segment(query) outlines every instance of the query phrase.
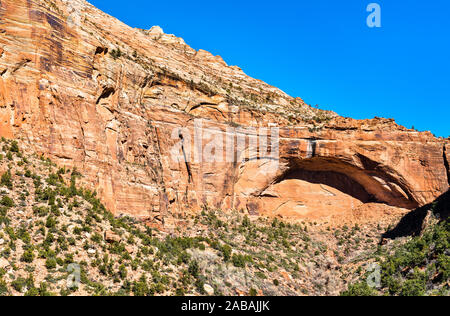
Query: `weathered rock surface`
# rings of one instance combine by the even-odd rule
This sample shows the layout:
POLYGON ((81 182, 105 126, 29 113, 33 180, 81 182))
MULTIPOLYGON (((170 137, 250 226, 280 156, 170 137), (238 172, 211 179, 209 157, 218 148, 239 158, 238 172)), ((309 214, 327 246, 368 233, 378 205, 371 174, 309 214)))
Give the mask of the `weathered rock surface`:
POLYGON ((3 259, 5 258, 0 258, 0 269, 4 269, 8 267, 11 264, 7 261, 9 260, 3 259))
POLYGON ((335 114, 311 108, 299 98, 294 99, 277 89, 245 75, 240 68, 227 66, 223 59, 201 50, 196 51, 174 36, 164 34, 160 28, 153 28, 149 31, 134 29, 107 15, 82 0, 1 0, 0 8, 0 136, 23 139, 36 151, 51 157, 59 164, 83 170, 85 184, 97 190, 108 208, 116 214, 129 214, 146 219, 153 223, 170 225, 171 215, 200 209, 204 204, 224 208, 245 209, 252 214, 298 218, 330 218, 359 208, 366 203, 383 203, 390 206, 410 209, 431 202, 449 188, 449 143, 428 133, 419 133, 397 125, 392 120, 380 119, 358 121, 339 117, 335 114), (241 149, 235 142, 230 147, 234 162, 173 159, 173 153, 193 152, 196 118, 202 118, 203 144, 197 148, 217 154, 218 144, 253 134, 240 127, 280 127, 280 163, 275 165, 270 156, 256 160, 248 140, 241 149))
POLYGON ((109 242, 110 243, 120 243, 121 241, 121 237, 115 233, 111 231, 106 231, 105 234, 105 241, 109 242))

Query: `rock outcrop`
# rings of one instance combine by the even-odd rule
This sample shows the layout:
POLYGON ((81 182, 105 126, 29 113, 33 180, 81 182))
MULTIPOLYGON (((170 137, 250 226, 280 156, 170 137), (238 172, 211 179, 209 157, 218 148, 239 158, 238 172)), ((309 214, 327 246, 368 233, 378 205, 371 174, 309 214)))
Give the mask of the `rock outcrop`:
POLYGON ((148 220, 152 223, 169 225, 173 214, 199 210, 205 205, 227 209, 243 209, 254 215, 282 216, 292 218, 331 218, 370 203, 381 203, 389 206, 410 209, 429 203, 449 188, 449 144, 427 132, 421 133, 398 126, 393 120, 377 119, 360 121, 339 117, 334 113, 311 108, 299 98, 292 98, 279 90, 244 74, 240 68, 228 66, 221 57, 192 49, 181 40, 155 27, 148 31, 131 28, 95 8, 83 0, 1 0, 0 5, 0 136, 20 139, 61 165, 82 170, 85 184, 96 189, 108 208, 116 214, 129 214, 148 220), (261 153, 261 146, 255 149, 251 145, 258 135, 271 135, 279 127, 279 137, 268 138, 267 155, 261 153), (222 159, 195 159, 196 153, 208 153, 217 158, 228 140, 230 149, 223 152, 222 159), (194 142, 200 130, 202 144, 194 142), (239 146, 239 139, 246 139, 243 146, 239 146))

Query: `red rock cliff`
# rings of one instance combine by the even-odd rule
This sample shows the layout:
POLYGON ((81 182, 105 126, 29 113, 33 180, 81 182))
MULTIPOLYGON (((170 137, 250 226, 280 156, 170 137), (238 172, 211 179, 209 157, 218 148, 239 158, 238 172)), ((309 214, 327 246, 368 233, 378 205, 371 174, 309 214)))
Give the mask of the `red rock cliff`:
POLYGON ((148 31, 131 28, 98 10, 83 0, 0 0, 0 136, 20 138, 36 151, 49 156, 60 164, 82 170, 85 183, 98 191, 106 205, 117 214, 124 213, 161 222, 175 213, 199 209, 205 204, 216 207, 244 209, 253 214, 299 218, 306 217, 327 217, 369 203, 378 203, 410 209, 431 201, 449 188, 449 143, 430 134, 405 129, 391 120, 379 119, 360 121, 342 118, 333 113, 310 108, 300 98, 294 99, 275 88, 245 75, 240 68, 228 66, 220 57, 201 50, 196 52, 177 37, 165 34, 158 27, 148 31), (205 142, 200 146, 203 151, 230 138, 234 140, 253 133, 241 127, 280 127, 280 162, 273 168, 267 168, 273 161, 272 157, 253 158, 249 143, 242 147, 232 144, 233 162, 218 162, 173 160, 173 150, 192 152, 195 118, 203 118, 202 129, 205 142))

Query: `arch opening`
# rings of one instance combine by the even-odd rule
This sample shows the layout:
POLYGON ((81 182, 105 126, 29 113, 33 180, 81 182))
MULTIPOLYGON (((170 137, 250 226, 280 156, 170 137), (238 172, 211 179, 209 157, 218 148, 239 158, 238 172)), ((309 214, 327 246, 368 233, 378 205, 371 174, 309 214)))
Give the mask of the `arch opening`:
POLYGON ((362 202, 362 203, 379 202, 376 197, 368 193, 364 187, 359 183, 347 175, 346 174, 333 171, 313 171, 305 169, 291 169, 278 179, 275 184, 290 180, 298 180, 314 184, 324 185, 333 188, 362 202))
POLYGON ((398 181, 394 180, 392 176, 381 168, 377 163, 367 159, 360 159, 363 168, 360 168, 341 160, 333 158, 326 158, 316 157, 309 159, 291 159, 287 161, 287 168, 285 172, 274 181, 273 185, 277 185, 286 181, 297 180, 313 184, 323 185, 335 189, 344 194, 358 200, 363 203, 382 203, 397 207, 412 209, 416 208, 419 204, 412 196, 404 184, 398 181))

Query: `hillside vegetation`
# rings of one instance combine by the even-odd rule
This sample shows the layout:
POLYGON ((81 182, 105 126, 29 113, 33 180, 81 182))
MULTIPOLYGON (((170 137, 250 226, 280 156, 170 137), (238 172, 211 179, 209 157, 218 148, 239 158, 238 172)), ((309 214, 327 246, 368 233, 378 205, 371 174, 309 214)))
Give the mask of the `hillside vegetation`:
POLYGON ((19 142, 2 139, 0 143, 0 295, 134 295, 138 296, 155 295, 337 295, 365 274, 364 266, 378 250, 383 263, 383 289, 376 291, 359 284, 350 286, 348 294, 445 294, 448 289, 448 222, 435 226, 429 233, 402 246, 392 246, 391 251, 397 250, 398 254, 387 256, 387 250, 378 247, 379 238, 390 224, 334 227, 324 224, 304 222, 286 224, 283 220, 252 217, 237 211, 222 211, 205 207, 201 213, 180 218, 175 232, 169 233, 152 229, 130 217, 116 217, 107 210, 97 197, 96 193, 76 185, 82 176, 80 172, 59 167, 50 160, 21 148, 19 142))
POLYGON ((380 267, 380 288, 370 288, 364 279, 349 286, 348 290, 342 295, 368 296, 383 295, 417 296, 430 295, 441 295, 446 296, 450 295, 450 221, 448 217, 449 209, 448 194, 428 208, 428 225, 420 236, 400 239, 389 246, 381 247, 373 256, 380 267))

